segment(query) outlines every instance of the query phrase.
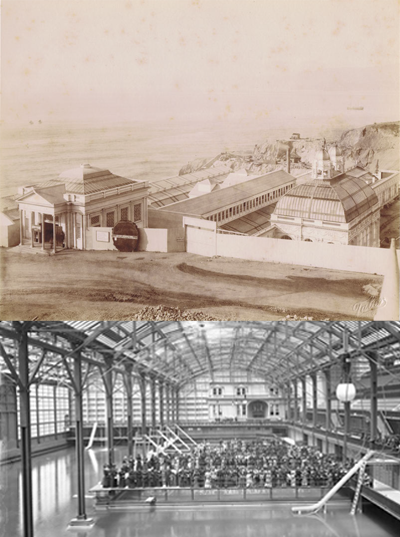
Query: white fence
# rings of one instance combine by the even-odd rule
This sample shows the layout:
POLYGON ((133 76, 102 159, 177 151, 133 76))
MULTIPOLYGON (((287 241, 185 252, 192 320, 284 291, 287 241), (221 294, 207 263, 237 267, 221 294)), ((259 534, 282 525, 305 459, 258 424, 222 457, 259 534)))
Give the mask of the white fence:
POLYGON ((386 306, 381 314, 388 315, 387 319, 398 320, 398 269, 400 258, 399 250, 346 245, 283 240, 263 237, 243 236, 217 233, 216 229, 211 226, 212 222, 192 218, 187 222, 183 221, 186 228, 186 248, 187 252, 210 257, 216 255, 233 258, 280 263, 354 272, 384 275, 385 279, 381 297, 385 302, 386 306), (395 260, 397 256, 397 266, 395 260))

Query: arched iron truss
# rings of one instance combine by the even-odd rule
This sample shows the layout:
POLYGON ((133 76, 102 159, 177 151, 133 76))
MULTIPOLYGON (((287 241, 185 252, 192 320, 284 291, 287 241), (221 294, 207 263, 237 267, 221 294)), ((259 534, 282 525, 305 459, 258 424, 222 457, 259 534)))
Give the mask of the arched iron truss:
POLYGON ((166 321, 156 322, 134 321, 90 321, 84 322, 58 321, 0 321, 0 370, 9 375, 18 383, 18 340, 22 330, 28 337, 29 374, 31 382, 44 382, 70 385, 74 359, 80 356, 84 385, 110 369, 126 378, 127 372, 136 376, 145 374, 178 388, 195 379, 206 375, 213 379, 214 373, 224 370, 237 370, 251 372, 267 381, 272 385, 282 385, 307 374, 311 374, 339 360, 344 351, 344 331, 347 335, 349 354, 360 357, 369 350, 379 350, 382 365, 400 367, 400 321, 329 321, 219 322, 192 322, 166 321))

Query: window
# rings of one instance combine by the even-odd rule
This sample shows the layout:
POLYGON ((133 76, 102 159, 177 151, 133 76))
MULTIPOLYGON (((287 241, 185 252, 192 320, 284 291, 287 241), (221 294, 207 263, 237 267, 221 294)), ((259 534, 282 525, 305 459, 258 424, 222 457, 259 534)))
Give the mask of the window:
POLYGON ((121 209, 121 220, 124 221, 128 221, 129 217, 128 212, 128 207, 126 207, 121 209))
MULTIPOLYGON (((52 434, 65 432, 69 426, 69 392, 67 388, 63 387, 43 384, 40 384, 30 391, 31 425, 31 436, 34 438, 52 434)), ((19 410, 19 397, 17 400, 17 407, 19 410)))
POLYGON ((216 396, 221 396, 222 394, 222 388, 220 387, 214 387, 212 391, 213 395, 216 396))
POLYGON ((100 216, 98 215, 91 217, 91 226, 94 227, 100 227, 100 216))
POLYGON ((141 204, 135 204, 134 207, 134 222, 142 220, 142 215, 141 204))
POLYGON ((246 388, 244 387, 237 387, 236 392, 237 396, 245 396, 246 394, 246 388))
POLYGON ((107 213, 106 218, 107 227, 114 227, 115 221, 115 216, 114 211, 112 212, 107 213))

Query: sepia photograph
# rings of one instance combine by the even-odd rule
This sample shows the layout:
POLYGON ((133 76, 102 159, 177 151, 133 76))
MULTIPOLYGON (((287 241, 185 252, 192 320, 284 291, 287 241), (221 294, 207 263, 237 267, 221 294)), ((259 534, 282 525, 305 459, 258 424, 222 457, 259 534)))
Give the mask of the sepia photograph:
POLYGON ((400 155, 400 6, 396 0, 3 0, 1 8, 0 321, 0 536, 9 537, 397 537, 400 523, 400 216, 399 187, 400 155))
POLYGON ((10 320, 250 320, 398 320, 399 314, 399 8, 397 0, 151 0, 97 1, 3 0, 2 13, 1 316, 10 320))

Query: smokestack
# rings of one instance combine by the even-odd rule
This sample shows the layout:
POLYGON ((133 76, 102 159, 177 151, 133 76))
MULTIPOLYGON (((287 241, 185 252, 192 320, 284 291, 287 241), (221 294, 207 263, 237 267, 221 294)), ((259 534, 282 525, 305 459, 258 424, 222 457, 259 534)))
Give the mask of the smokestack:
POLYGON ((287 149, 287 173, 290 174, 290 152, 291 150, 289 146, 287 149))

